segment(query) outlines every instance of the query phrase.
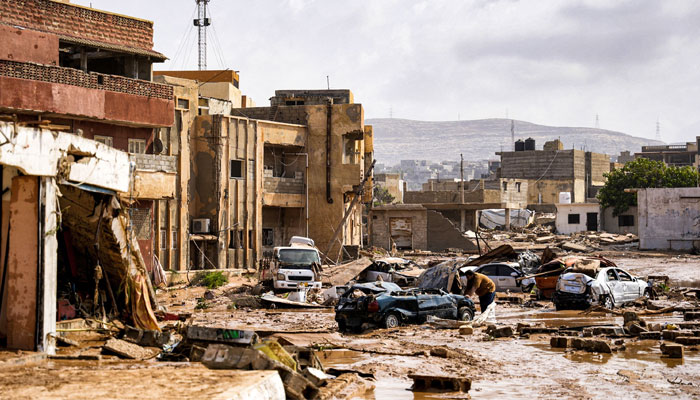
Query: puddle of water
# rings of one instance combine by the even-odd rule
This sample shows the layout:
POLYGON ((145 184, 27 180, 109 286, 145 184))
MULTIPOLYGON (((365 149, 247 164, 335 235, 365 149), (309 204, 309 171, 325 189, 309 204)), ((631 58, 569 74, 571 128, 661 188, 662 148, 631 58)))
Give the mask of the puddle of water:
MULTIPOLYGON (((464 393, 445 393, 413 392, 409 390, 413 382, 409 380, 387 377, 378 377, 374 383, 376 388, 362 397, 357 397, 357 399, 395 399, 418 400, 451 399, 470 398, 464 393)), ((333 367, 338 368, 352 368, 353 364, 364 362, 370 359, 371 355, 362 352, 351 350, 326 350, 324 351, 318 351, 317 355, 325 368, 333 367)))

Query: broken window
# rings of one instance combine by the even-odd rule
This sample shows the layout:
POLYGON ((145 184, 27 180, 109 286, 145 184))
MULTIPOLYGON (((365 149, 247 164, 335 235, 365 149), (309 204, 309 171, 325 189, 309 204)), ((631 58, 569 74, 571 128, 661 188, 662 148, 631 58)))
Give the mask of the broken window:
POLYGON ((516 188, 517 192, 521 192, 521 184, 520 182, 516 182, 516 188))
POLYGON ((94 135, 94 140, 103 144, 113 147, 113 137, 109 136, 94 135))
POLYGON ((265 246, 273 246, 274 244, 274 240, 273 229, 271 228, 263 228, 262 233, 262 245, 265 246))
POLYGON ((231 160, 230 163, 230 178, 233 179, 238 179, 243 178, 243 173, 242 169, 243 165, 243 161, 241 160, 231 160))
POLYGON ((504 182, 502 183, 503 187, 503 190, 504 192, 507 191, 508 187, 508 182, 504 182))
POLYGON ((142 139, 128 139, 128 151, 129 153, 138 154, 145 154, 146 152, 146 141, 142 139))
POLYGON ((178 98, 177 101, 177 108, 184 109, 189 109, 189 100, 187 99, 178 98))
POLYGON ((620 215, 618 218, 618 226, 623 227, 634 226, 634 216, 632 215, 620 215))
POLYGON ((580 222, 580 214, 568 214, 568 223, 571 224, 579 224, 580 222))

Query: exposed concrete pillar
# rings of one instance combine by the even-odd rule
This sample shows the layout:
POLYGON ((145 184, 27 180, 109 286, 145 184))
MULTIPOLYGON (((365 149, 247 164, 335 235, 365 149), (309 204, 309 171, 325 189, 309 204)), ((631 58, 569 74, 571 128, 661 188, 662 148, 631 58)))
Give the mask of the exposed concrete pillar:
POLYGON ((48 336, 55 331, 56 314, 57 266, 56 215, 55 217, 56 195, 52 178, 39 178, 35 176, 19 176, 12 179, 10 208, 9 215, 11 227, 10 243, 8 253, 8 274, 6 284, 7 298, 12 299, 7 305, 7 344, 9 348, 33 351, 44 351, 50 354, 55 352, 54 343, 48 336))
POLYGON ((460 212, 461 222, 460 228, 462 233, 464 233, 466 230, 466 210, 462 209, 460 212))
POLYGON ((510 213, 511 209, 509 208, 505 208, 505 230, 510 230, 511 228, 511 218, 510 213))
POLYGON ((37 300, 37 286, 39 210, 39 178, 35 176, 19 176, 12 179, 10 210, 10 218, 11 230, 6 288, 8 292, 7 317, 7 342, 8 348, 32 351, 36 350, 37 300))

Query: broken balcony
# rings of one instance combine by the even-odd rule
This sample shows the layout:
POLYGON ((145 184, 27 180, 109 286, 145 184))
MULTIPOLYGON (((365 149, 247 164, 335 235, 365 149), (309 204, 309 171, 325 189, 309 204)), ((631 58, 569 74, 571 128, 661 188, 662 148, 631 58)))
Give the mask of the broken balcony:
POLYGON ((265 170, 264 183, 263 205, 275 207, 288 207, 303 208, 305 205, 305 185, 303 173, 299 172, 293 177, 279 177, 271 176, 271 170, 265 170))

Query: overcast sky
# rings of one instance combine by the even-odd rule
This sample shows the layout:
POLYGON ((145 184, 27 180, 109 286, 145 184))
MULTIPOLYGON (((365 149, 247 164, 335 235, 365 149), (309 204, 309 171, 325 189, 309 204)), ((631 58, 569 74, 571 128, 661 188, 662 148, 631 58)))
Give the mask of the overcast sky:
MULTIPOLYGON (((598 114, 600 127, 654 139, 657 118, 661 126, 661 139, 667 142, 693 140, 700 132, 700 39, 700 1, 692 0, 580 0, 259 0, 211 0, 213 30, 209 29, 208 68, 240 70, 241 90, 266 107, 275 89, 302 89, 325 88, 327 74, 332 88, 349 88, 364 106, 366 118, 389 117, 423 120, 455 120, 508 117, 548 125, 593 127, 598 114)), ((197 69, 196 30, 193 26, 195 0, 72 0, 76 3, 155 21, 155 48, 171 59, 154 69, 197 69)))

